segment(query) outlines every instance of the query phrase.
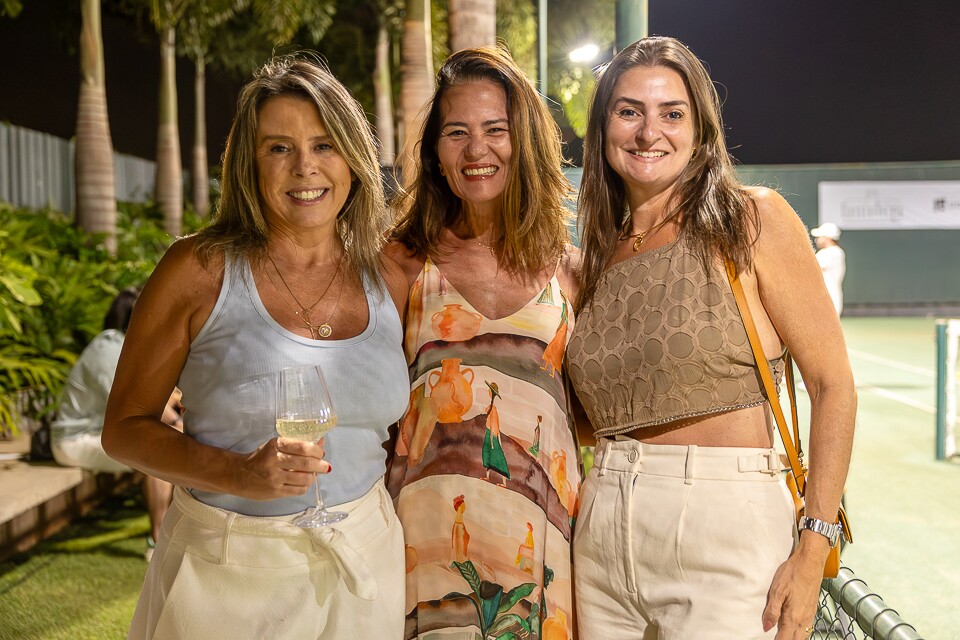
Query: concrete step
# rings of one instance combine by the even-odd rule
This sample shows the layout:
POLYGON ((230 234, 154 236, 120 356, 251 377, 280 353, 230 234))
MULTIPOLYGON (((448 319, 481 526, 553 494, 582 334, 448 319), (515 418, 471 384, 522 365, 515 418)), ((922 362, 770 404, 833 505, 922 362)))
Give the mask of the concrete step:
POLYGON ((0 562, 16 553, 26 551, 42 540, 60 530, 74 519, 87 513, 107 496, 123 490, 133 482, 132 474, 96 474, 76 468, 61 467, 52 461, 31 461, 27 459, 29 440, 25 435, 15 440, 0 441, 0 562))

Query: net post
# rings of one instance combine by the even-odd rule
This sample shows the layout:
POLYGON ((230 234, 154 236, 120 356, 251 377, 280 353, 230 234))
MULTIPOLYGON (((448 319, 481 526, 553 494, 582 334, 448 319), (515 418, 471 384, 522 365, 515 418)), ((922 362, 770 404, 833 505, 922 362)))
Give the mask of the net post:
POLYGON ((947 386, 946 382, 947 376, 947 330, 948 322, 944 319, 936 319, 936 351, 937 365, 936 374, 937 390, 936 413, 936 435, 935 440, 936 460, 946 460, 946 404, 947 386))

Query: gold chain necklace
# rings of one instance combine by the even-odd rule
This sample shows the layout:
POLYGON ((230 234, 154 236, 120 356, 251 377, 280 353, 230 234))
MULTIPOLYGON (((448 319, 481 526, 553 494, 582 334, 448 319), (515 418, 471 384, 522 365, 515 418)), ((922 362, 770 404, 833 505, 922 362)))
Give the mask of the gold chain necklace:
MULTIPOLYGON (((267 253, 267 257, 276 271, 283 285, 299 308, 299 311, 292 306, 281 293, 281 297, 291 308, 295 314, 311 333, 311 337, 315 340, 329 337, 332 333, 332 328, 328 321, 315 326, 309 315, 317 305, 323 299, 338 276, 343 260, 343 253, 341 253, 334 275, 317 300, 307 308, 302 304, 289 286, 272 257, 267 253)), ((340 297, 330 315, 331 320, 339 304, 340 297)), ((268 273, 271 283, 277 288, 275 283, 268 273)), ((339 294, 342 296, 342 286, 339 294)))
POLYGON ((488 250, 492 254, 496 255, 496 252, 493 246, 490 246, 483 243, 478 240, 479 239, 474 238, 474 241, 481 247, 488 250))
POLYGON ((675 213, 656 224, 647 230, 632 234, 621 234, 618 239, 620 241, 635 237, 632 248, 633 252, 639 251, 640 247, 646 238, 657 231, 668 222, 676 218, 678 214, 675 213))

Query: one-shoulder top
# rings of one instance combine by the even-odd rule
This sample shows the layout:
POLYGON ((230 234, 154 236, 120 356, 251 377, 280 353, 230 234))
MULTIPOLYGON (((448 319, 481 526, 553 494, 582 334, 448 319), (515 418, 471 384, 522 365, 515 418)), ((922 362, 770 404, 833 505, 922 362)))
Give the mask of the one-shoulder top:
MULTIPOLYGON (((680 240, 616 263, 602 274, 591 303, 581 311, 567 351, 569 373, 597 437, 609 437, 639 428, 670 423, 677 420, 760 405, 766 400, 746 332, 724 269, 718 262, 706 270, 700 259, 680 240)), ((778 382, 784 367, 782 355, 769 363, 778 382)))

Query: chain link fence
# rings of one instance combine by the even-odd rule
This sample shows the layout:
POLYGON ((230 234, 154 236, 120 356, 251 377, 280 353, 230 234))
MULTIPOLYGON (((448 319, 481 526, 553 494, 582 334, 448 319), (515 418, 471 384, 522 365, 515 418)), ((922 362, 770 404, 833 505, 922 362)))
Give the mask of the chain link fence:
POLYGON ((825 579, 822 583, 819 606, 811 639, 817 640, 922 640, 923 638, 914 627, 906 622, 859 578, 846 566, 840 568, 837 578, 825 579))

